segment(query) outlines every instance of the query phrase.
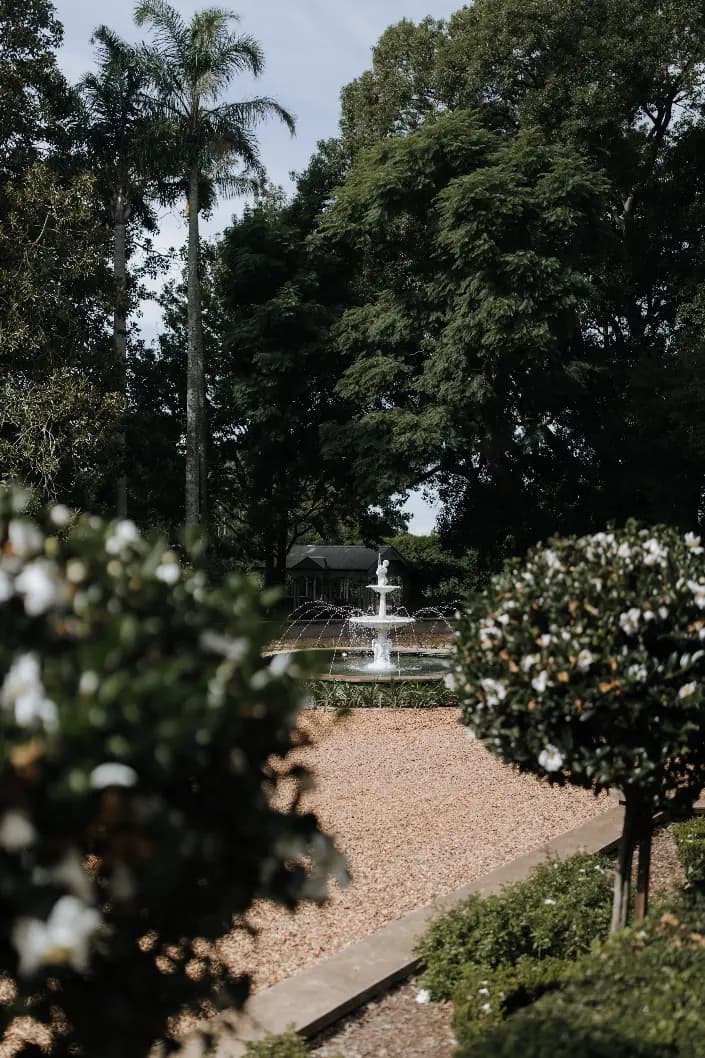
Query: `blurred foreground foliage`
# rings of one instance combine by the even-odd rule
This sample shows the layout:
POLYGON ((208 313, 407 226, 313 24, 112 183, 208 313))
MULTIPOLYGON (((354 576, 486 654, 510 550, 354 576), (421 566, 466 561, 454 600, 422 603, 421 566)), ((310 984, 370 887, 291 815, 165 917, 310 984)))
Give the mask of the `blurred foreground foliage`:
MULTIPOLYGON (((248 984, 220 959, 216 939, 237 924, 255 897, 271 898, 292 908, 301 898, 324 899, 328 873, 346 874, 341 860, 311 814, 298 813, 298 792, 288 797, 288 809, 274 810, 271 797, 283 781, 295 792, 306 787, 307 773, 286 763, 298 710, 298 666, 286 658, 263 660, 265 600, 248 579, 232 577, 215 589, 207 584, 198 543, 174 551, 159 537, 143 538, 131 521, 108 523, 55 506, 30 519, 25 494, 0 491, 0 964, 15 982, 6 989, 15 997, 1 1007, 3 1029, 28 1016, 53 1037, 52 1055, 146 1056, 158 1040, 165 1055, 177 1048, 169 1033, 176 1015, 200 1015, 241 1002, 248 984)), ((26 1043, 17 1053, 37 1054, 36 1044, 26 1043)))

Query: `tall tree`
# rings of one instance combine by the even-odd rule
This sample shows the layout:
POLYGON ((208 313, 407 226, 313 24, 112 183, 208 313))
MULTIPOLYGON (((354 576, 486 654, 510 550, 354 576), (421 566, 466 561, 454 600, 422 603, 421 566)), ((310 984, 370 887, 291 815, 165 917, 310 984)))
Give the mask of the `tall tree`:
MULTIPOLYGON (((533 474, 516 478, 531 500, 517 505, 485 477, 469 490, 463 483, 463 463, 444 483, 444 533, 462 546, 482 544, 477 535, 494 531, 501 503, 504 523, 515 527, 507 546, 529 543, 547 529, 581 530, 630 516, 690 524, 702 517, 705 464, 693 422, 705 412, 694 407, 700 385, 691 384, 703 356, 694 352, 693 327, 682 326, 690 304, 698 306, 705 277, 705 189, 698 160, 705 140, 705 16, 698 0, 662 4, 655 0, 535 0, 476 0, 443 24, 390 27, 375 50, 373 68, 344 91, 344 142, 357 162, 348 184, 378 167, 383 187, 399 139, 413 139, 443 122, 443 115, 473 112, 484 129, 515 142, 532 135, 549 150, 569 148, 603 181, 602 234, 580 266, 590 288, 574 302, 575 331, 560 338, 556 364, 568 364, 579 347, 580 374, 572 374, 572 396, 548 433, 507 425, 502 459, 534 445, 533 474), (537 504, 544 505, 545 517, 524 519, 537 504), (384 142, 372 160, 363 147, 384 142)), ((373 238, 357 273, 361 305, 368 305, 406 269, 409 301, 430 266, 425 243, 402 242, 392 251, 389 226, 373 238), (381 287, 375 288, 370 263, 384 245, 388 260, 381 287)), ((422 315, 408 334, 408 392, 377 414, 388 425, 395 414, 411 440, 425 374, 423 347, 438 321, 427 302, 428 315, 422 315)), ((542 305, 534 299, 537 279, 519 270, 503 279, 504 293, 539 325, 542 305)), ((470 427, 482 399, 469 378, 464 381, 467 463, 483 461, 482 448, 470 427)), ((497 204, 496 225, 482 230, 485 248, 506 246, 510 215, 497 204)), ((417 453, 426 448, 426 466, 432 469, 438 445, 445 459, 453 448, 448 438, 428 438, 419 429, 417 453)), ((501 370, 516 346, 517 332, 509 330, 496 341, 501 370)), ((380 347, 375 334, 356 331, 361 364, 380 347)), ((488 284, 485 323, 508 325, 513 316, 491 318, 497 289, 488 284)), ((536 379, 548 403, 555 374, 536 379)), ((405 208, 396 202, 392 213, 400 224, 405 208)), ((486 197, 476 219, 480 221, 491 199, 486 197)), ((510 234, 516 248, 521 220, 510 234)), ((546 220, 557 206, 545 200, 546 220)), ((449 410, 439 387, 439 410, 449 410)), ((450 287, 462 262, 445 279, 450 287)), ((476 278, 466 292, 477 293, 476 278)))
POLYGON ((0 473, 4 479, 22 479, 40 493, 79 505, 99 503, 105 472, 107 444, 119 411, 111 389, 111 359, 104 326, 110 307, 110 278, 106 269, 109 236, 91 175, 82 170, 86 157, 80 149, 78 100, 58 69, 56 55, 63 31, 48 0, 0 0, 0 375, 0 473))
POLYGON ((0 181, 23 172, 51 148, 63 140, 71 123, 73 105, 67 84, 57 64, 56 52, 63 38, 63 30, 50 0, 0 0, 0 181))
MULTIPOLYGON (((156 220, 151 203, 158 192, 160 175, 164 175, 164 152, 159 141, 165 132, 164 123, 157 120, 147 94, 147 77, 137 52, 106 27, 101 25, 92 38, 98 49, 97 71, 83 78, 80 88, 88 113, 87 137, 89 157, 112 233, 115 304, 113 317, 116 387, 127 402, 127 321, 130 297, 128 278, 128 229, 131 221, 136 221, 149 231, 156 231, 156 220)), ((116 507, 119 518, 127 514, 126 435, 122 428, 116 439, 119 470, 116 487, 116 507)))
POLYGON ((263 176, 255 130, 264 119, 274 115, 294 131, 294 119, 278 102, 265 96, 234 102, 221 101, 235 75, 246 71, 257 77, 263 72, 264 58, 260 45, 251 36, 232 32, 231 25, 238 16, 221 8, 210 8, 196 13, 188 24, 166 0, 144 0, 135 7, 136 23, 152 27, 154 43, 141 49, 142 62, 153 86, 155 103, 172 128, 174 152, 181 165, 181 190, 186 193, 188 205, 188 343, 186 452, 186 525, 206 527, 208 521, 206 379, 203 343, 199 249, 199 214, 213 202, 217 193, 236 194, 252 188, 263 176))

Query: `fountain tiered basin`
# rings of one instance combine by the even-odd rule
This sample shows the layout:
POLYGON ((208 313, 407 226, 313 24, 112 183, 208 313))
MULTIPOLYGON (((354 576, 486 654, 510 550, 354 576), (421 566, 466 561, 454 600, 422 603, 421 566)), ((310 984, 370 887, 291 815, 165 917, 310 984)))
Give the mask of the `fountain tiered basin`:
POLYGON ((373 659, 366 667, 366 671, 375 674, 392 674, 398 667, 398 663, 392 660, 392 644, 390 633, 407 625, 415 623, 414 618, 409 616, 393 616, 387 614, 386 601, 388 593, 400 590, 398 585, 392 585, 381 582, 367 587, 379 594, 379 610, 377 615, 353 615, 349 622, 351 626, 373 631, 372 647, 373 659))
POLYGON ((275 646, 276 653, 304 650, 318 659, 316 680, 352 683, 394 683, 398 681, 425 683, 443 679, 450 667, 447 648, 452 631, 451 620, 457 606, 447 606, 446 612, 432 607, 419 611, 413 616, 403 612, 388 612, 388 597, 399 591, 401 586, 387 583, 387 563, 378 559, 377 583, 368 586, 379 598, 377 613, 366 613, 349 606, 335 606, 328 604, 308 604, 293 613, 291 623, 275 646))

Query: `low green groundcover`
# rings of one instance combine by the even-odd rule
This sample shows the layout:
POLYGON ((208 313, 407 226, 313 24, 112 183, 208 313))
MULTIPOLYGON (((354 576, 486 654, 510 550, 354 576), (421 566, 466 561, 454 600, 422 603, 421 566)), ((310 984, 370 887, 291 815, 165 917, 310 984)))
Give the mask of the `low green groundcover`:
POLYGON ((675 824, 672 829, 676 843, 679 858, 683 866, 686 877, 691 885, 705 888, 705 817, 697 816, 686 821, 675 824))
POLYGON ((307 684, 307 697, 309 705, 343 710, 353 708, 424 708, 458 706, 458 694, 447 689, 443 680, 416 682, 403 680, 373 683, 362 683, 326 681, 313 681, 307 684))
POLYGON ((468 1008, 469 1032, 459 1023, 464 1011, 460 1003, 456 1009, 456 1030, 460 1043, 455 1058, 647 1058, 701 1058, 705 1052, 703 1029, 703 1010, 705 1006, 705 899, 697 893, 682 897, 670 910, 655 909, 644 923, 615 935, 568 971, 561 987, 478 1034, 475 1028, 475 1011, 468 1008))
POLYGON ((485 898, 473 896, 434 921, 418 949, 424 968, 421 983, 434 1001, 452 999, 465 974, 473 974, 481 980, 501 966, 513 971, 518 960, 556 959, 573 960, 588 949, 594 939, 607 936, 611 902, 610 861, 602 857, 580 854, 563 861, 550 860, 536 868, 527 879, 507 887, 499 894, 485 898))
POLYGON ((292 1030, 282 1034, 270 1035, 259 1041, 246 1043, 245 1058, 307 1058, 308 1051, 302 1038, 292 1030))

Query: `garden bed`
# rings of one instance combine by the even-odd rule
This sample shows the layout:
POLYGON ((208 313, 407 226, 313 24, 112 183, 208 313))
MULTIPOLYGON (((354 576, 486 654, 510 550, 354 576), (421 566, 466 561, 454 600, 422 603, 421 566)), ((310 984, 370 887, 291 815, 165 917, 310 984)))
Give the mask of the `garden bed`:
POLYGON ((609 807, 609 800, 580 790, 552 788, 530 776, 521 776, 492 756, 458 724, 456 710, 427 708, 398 710, 358 709, 339 719, 331 710, 308 710, 301 721, 313 744, 297 752, 300 760, 316 772, 317 788, 305 796, 303 808, 316 811, 324 828, 335 834, 350 864, 354 882, 345 890, 335 887, 326 906, 305 905, 292 915, 266 902, 255 905, 249 919, 260 932, 255 940, 236 930, 219 944, 223 957, 238 969, 252 972, 256 989, 266 987, 368 935, 407 912, 424 905, 511 860, 609 807))

